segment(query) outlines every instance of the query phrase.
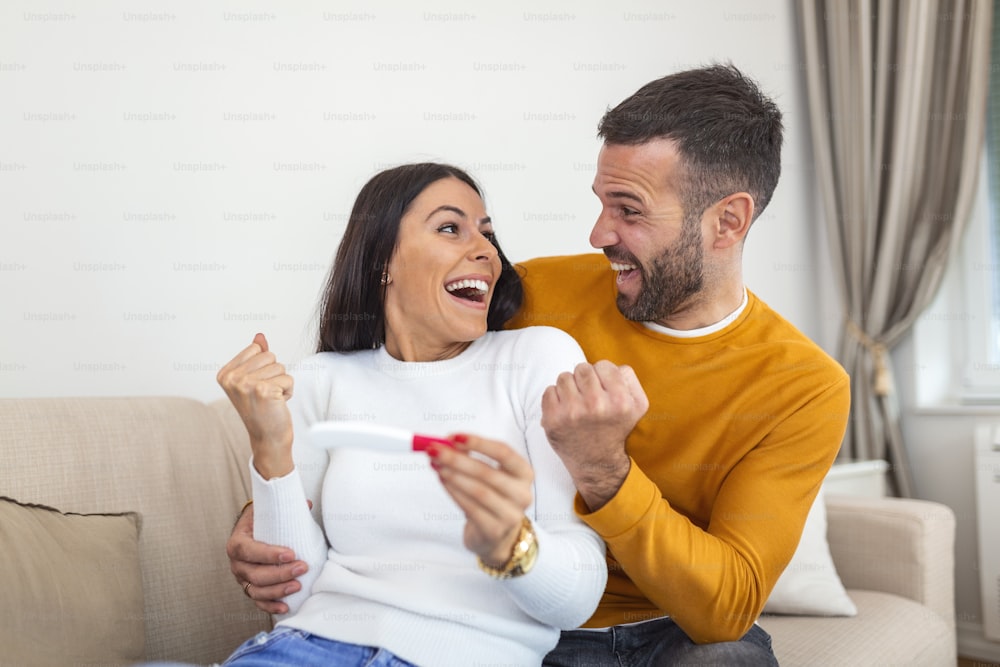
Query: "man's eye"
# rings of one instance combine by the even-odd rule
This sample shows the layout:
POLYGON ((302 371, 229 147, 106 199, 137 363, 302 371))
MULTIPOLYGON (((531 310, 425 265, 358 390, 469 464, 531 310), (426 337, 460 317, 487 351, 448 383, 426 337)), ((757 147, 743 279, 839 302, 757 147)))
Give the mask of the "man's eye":
POLYGON ((639 214, 639 211, 623 206, 621 208, 621 212, 624 217, 634 216, 639 214))

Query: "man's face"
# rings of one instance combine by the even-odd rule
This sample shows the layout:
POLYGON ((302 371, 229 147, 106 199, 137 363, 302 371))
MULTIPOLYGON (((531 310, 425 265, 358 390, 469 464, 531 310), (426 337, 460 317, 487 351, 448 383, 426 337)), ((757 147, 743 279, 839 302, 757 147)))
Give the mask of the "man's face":
POLYGON ((601 201, 602 211, 591 233, 590 242, 595 248, 602 249, 611 262, 611 269, 617 271, 618 308, 629 320, 657 322, 669 327, 671 319, 692 306, 704 283, 704 255, 701 212, 684 212, 680 198, 680 159, 672 141, 659 139, 635 146, 604 145, 599 154, 593 190, 601 201))

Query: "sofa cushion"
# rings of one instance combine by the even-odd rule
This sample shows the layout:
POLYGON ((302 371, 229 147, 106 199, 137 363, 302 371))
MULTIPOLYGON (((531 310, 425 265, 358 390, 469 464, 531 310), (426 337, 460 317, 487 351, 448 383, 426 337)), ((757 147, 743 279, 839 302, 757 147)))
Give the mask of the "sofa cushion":
POLYGON ((249 439, 231 404, 232 419, 220 420, 222 410, 188 398, 154 397, 72 397, 0 400, 0 470, 4 471, 0 495, 85 514, 136 511, 143 517, 139 548, 145 606, 145 659, 203 664, 223 661, 243 640, 271 627, 271 617, 257 610, 233 577, 225 548, 236 514, 249 496, 249 439))
POLYGON ((45 506, 25 504, 0 496, 0 572, 6 573, 0 610, 0 644, 3 648, 3 662, 17 665, 130 664, 143 657, 145 636, 143 595, 138 550, 139 517, 136 513, 108 514, 66 514, 45 506))
POLYGON ((859 665, 896 665, 910 667, 936 667, 955 664, 956 657, 953 625, 918 602, 892 594, 873 591, 848 589, 858 609, 856 617, 831 618, 803 616, 762 616, 758 622, 772 637, 772 648, 781 667, 855 667, 859 665))
POLYGON ((848 595, 835 568, 828 543, 825 496, 821 489, 813 503, 807 518, 799 544, 790 562, 777 581, 764 608, 763 613, 830 616, 855 616, 857 608, 848 595))

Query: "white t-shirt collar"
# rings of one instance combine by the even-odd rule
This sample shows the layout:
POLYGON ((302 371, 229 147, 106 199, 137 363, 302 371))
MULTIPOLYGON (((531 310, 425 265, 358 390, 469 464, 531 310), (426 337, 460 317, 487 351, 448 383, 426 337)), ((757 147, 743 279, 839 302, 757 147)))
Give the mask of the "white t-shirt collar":
POLYGON ((745 287, 742 301, 738 308, 728 315, 716 323, 703 327, 690 330, 678 330, 663 326, 654 322, 643 322, 642 324, 647 328, 653 331, 681 338, 692 338, 707 335, 718 331, 724 328, 737 319, 747 306, 748 302, 748 293, 745 287))

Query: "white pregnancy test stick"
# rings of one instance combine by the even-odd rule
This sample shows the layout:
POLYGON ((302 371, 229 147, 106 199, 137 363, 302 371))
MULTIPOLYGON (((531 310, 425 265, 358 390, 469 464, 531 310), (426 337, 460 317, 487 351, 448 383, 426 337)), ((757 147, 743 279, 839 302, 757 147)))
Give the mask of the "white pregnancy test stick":
POLYGON ((362 422, 345 422, 326 421, 315 423, 310 429, 308 437, 310 443, 314 446, 325 449, 347 447, 360 448, 397 453, 426 451, 429 445, 436 444, 451 447, 451 442, 446 439, 416 434, 401 428, 375 425, 362 422))

